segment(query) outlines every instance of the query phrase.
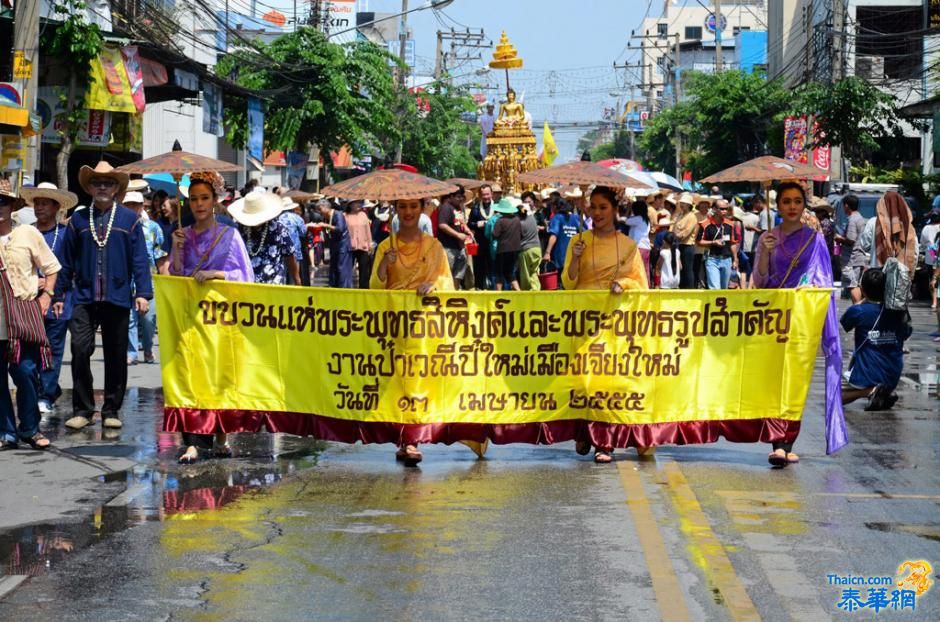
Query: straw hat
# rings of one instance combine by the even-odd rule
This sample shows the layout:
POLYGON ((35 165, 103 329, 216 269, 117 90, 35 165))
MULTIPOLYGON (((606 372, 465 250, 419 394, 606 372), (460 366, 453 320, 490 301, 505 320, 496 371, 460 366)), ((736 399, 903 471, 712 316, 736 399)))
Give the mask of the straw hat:
POLYGON ((64 190, 59 190, 56 185, 48 182, 44 182, 35 187, 21 189, 20 196, 25 199, 31 206, 35 198, 46 198, 57 202, 60 210, 68 210, 78 204, 78 197, 74 193, 64 190))
POLYGON ((815 196, 810 198, 808 206, 811 210, 816 211, 824 211, 830 214, 834 213, 834 209, 824 198, 815 196))
POLYGON ((490 185, 491 191, 495 193, 499 192, 499 193, 503 192, 503 190, 500 184, 495 182, 490 185))
POLYGON ((80 186, 89 194, 93 194, 89 184, 91 180, 96 177, 105 177, 113 179, 117 182, 119 186, 117 196, 122 196, 127 189, 129 178, 128 174, 117 171, 108 163, 104 161, 100 161, 94 168, 86 165, 81 167, 78 177, 80 186))
POLYGON ((131 192, 132 191, 144 193, 149 187, 149 183, 144 179, 133 179, 128 182, 127 191, 131 192))
POLYGON ((135 191, 130 191, 125 194, 122 203, 125 204, 131 203, 135 203, 144 204, 144 199, 142 193, 135 191))
POLYGON ((692 206, 696 205, 696 199, 697 197, 690 193, 686 192, 680 195, 677 200, 677 204, 686 204, 692 206))
POLYGON ((555 188, 549 187, 541 190, 540 194, 541 200, 547 200, 555 193, 559 191, 555 188))
POLYGON ((665 202, 672 204, 674 207, 677 206, 678 201, 677 199, 677 195, 673 193, 669 193, 665 198, 665 202))
POLYGON ((694 201, 693 205, 696 206, 700 205, 702 203, 706 203, 710 205, 714 204, 714 199, 707 195, 699 195, 697 194, 693 196, 694 201))
POLYGON ((243 198, 236 201, 228 206, 229 214, 239 223, 249 227, 261 225, 277 217, 284 210, 284 204, 279 196, 272 193, 252 191, 243 198))
POLYGON ((573 187, 566 188, 563 193, 563 197, 570 199, 578 199, 583 197, 583 193, 579 186, 571 186, 573 187))
POLYGON ((363 202, 362 208, 365 209, 370 209, 376 207, 376 203, 367 199, 363 202))
POLYGON ((287 211, 292 210, 298 207, 300 207, 292 198, 284 196, 285 197, 281 197, 282 205, 282 211, 287 211))

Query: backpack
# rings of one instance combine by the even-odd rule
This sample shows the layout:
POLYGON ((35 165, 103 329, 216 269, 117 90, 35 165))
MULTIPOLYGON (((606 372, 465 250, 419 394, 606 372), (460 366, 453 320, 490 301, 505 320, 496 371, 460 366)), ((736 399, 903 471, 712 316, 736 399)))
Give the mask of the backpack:
POLYGON ((886 278, 885 283, 885 289, 884 304, 887 309, 899 311, 906 310, 911 291, 912 279, 911 273, 907 266, 894 257, 889 257, 885 263, 883 269, 886 278))

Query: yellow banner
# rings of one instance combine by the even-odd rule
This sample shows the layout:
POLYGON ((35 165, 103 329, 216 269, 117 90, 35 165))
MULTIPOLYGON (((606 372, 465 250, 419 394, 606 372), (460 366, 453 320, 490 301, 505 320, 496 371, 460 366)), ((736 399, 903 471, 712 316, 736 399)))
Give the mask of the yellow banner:
POLYGON ((92 110, 103 110, 115 112, 138 113, 120 48, 103 48, 98 58, 91 61, 91 73, 89 86, 86 95, 85 108, 92 110))
MULTIPOLYGON (((768 419, 799 424, 811 378, 830 295, 830 290, 736 290, 717 292, 662 290, 614 295, 604 292, 461 292, 419 297, 415 293, 271 286, 220 282, 200 286, 192 279, 157 277, 157 302, 165 400, 168 415, 280 413, 297 418, 314 416, 359 423, 516 425, 577 420, 610 424, 684 425, 699 422, 757 422, 768 419)), ((738 440, 757 440, 754 424, 738 440)), ((240 426, 229 422, 224 428, 232 432, 240 426)))

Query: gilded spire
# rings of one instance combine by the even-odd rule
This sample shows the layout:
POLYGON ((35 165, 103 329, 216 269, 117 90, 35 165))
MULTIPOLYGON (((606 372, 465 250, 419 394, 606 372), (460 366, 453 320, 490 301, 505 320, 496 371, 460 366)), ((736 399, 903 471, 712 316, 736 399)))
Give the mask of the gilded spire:
POLYGON ((523 65, 523 60, 519 57, 517 52, 513 45, 511 45, 505 32, 503 32, 499 41, 493 53, 493 59, 489 64, 490 67, 496 69, 508 69, 521 68, 523 65))

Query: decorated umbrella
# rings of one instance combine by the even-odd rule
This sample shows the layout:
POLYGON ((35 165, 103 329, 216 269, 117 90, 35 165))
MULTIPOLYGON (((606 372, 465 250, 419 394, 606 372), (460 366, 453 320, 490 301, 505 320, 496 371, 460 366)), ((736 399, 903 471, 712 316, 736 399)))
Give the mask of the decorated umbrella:
POLYGON ((432 178, 398 169, 385 169, 354 177, 321 189, 321 193, 327 196, 348 200, 366 200, 387 201, 421 199, 449 195, 457 190, 456 186, 432 178))
POLYGON ((674 177, 662 172, 653 172, 649 174, 658 184, 662 188, 677 191, 683 190, 683 184, 674 177))
POLYGON ((762 182, 771 182, 776 180, 799 179, 805 179, 814 177, 818 175, 828 175, 828 172, 808 164, 801 163, 772 156, 762 156, 734 166, 709 176, 701 180, 704 183, 762 182))
POLYGON ((303 202, 321 199, 324 195, 317 193, 311 193, 298 190, 291 190, 284 193, 282 196, 287 197, 299 202, 303 202))
POLYGON ((660 186, 650 173, 639 171, 634 171, 627 173, 628 177, 642 184, 644 190, 658 190, 660 186))
POLYGON ((632 160, 620 158, 613 158, 599 161, 596 163, 609 168, 613 168, 622 172, 626 173, 634 171, 642 171, 643 167, 637 162, 632 160))
POLYGON ((519 175, 518 181, 525 184, 547 185, 555 183, 568 184, 575 184, 580 186, 599 185, 617 188, 644 188, 649 187, 638 181, 600 164, 586 161, 577 161, 547 168, 530 171, 519 175))
POLYGON ((229 172, 243 170, 240 166, 227 162, 183 151, 178 141, 175 141, 172 151, 156 156, 118 167, 117 170, 122 172, 139 174, 168 173, 178 180, 188 173, 199 171, 206 171, 229 172))
POLYGON ((462 186, 464 188, 468 190, 475 190, 490 182, 482 180, 456 177, 446 180, 446 183, 462 186))

